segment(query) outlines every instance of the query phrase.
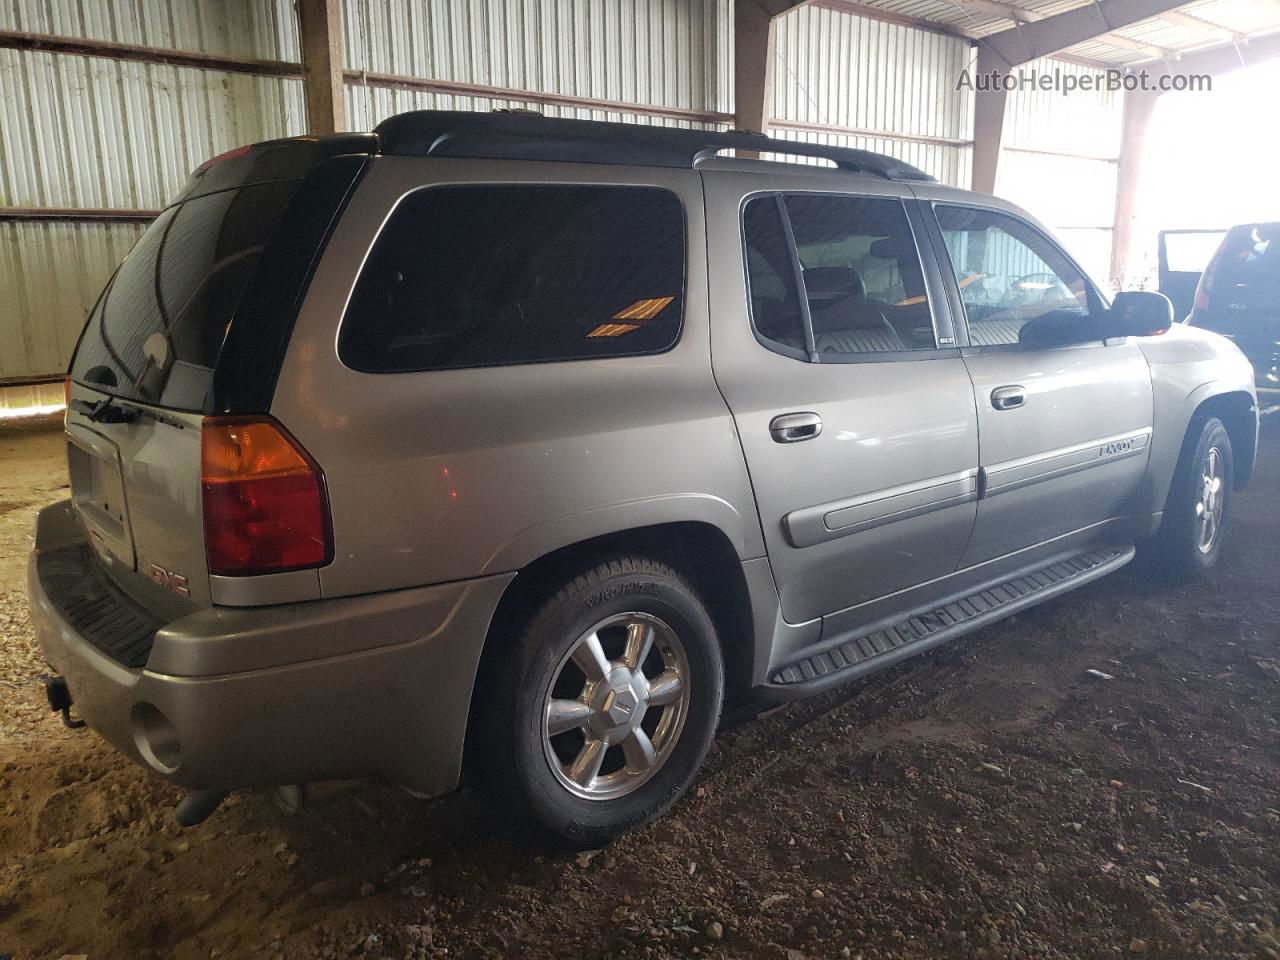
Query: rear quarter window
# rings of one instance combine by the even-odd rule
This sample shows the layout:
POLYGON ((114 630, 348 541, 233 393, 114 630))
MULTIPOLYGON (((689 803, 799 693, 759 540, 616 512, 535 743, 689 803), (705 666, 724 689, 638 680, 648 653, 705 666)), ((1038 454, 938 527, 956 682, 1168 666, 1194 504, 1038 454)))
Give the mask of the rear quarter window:
POLYGON ((365 372, 409 372, 650 354, 664 351, 676 344, 682 324, 686 247, 683 205, 671 191, 652 187, 556 185, 486 185, 425 187, 403 198, 382 230, 357 281, 339 332, 339 356, 346 365, 365 372))

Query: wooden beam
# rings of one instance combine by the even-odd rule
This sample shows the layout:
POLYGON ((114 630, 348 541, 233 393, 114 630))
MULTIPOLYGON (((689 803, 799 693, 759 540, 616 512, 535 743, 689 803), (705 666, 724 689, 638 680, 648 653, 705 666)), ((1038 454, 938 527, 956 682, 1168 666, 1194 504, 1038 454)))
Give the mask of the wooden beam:
MULTIPOLYGON (((957 0, 963 8, 989 16, 1011 20, 1016 24, 1027 24, 1034 23, 1045 20, 1047 16, 1001 0, 957 0)), ((1143 43, 1113 32, 1107 32, 1093 38, 1097 42, 1118 48, 1142 53, 1149 57, 1155 58, 1174 55, 1172 51, 1155 45, 1143 43)))
POLYGON ((1102 43, 1114 47, 1140 53, 1151 59, 1158 59, 1176 56, 1176 52, 1166 48, 1134 40, 1114 32, 1108 32, 1093 38, 1093 42, 1102 43))
POLYGON ((1089 3, 1035 22, 1023 24, 982 38, 979 43, 1010 67, 1053 54, 1082 42, 1097 39, 1127 25, 1157 16, 1182 4, 1186 0, 1094 0, 1089 3))
POLYGON ((349 85, 409 90, 483 99, 514 101, 575 109, 587 109, 658 117, 692 122, 730 125, 734 120, 734 114, 601 99, 445 80, 438 80, 366 71, 344 70, 343 75, 349 85))
POLYGON ((950 24, 888 10, 855 0, 812 0, 812 5, 850 14, 877 21, 899 25, 972 42, 974 38, 973 34, 950 24))
POLYGON ((1247 35, 1240 33, 1225 26, 1205 19, 1199 16, 1194 16, 1181 11, 1173 10, 1160 14, 1160 18, 1171 24, 1202 32, 1208 32, 1217 34, 1234 42, 1247 42, 1247 35))
POLYGON ((300 76, 302 67, 297 63, 274 60, 237 58, 213 54, 159 48, 83 38, 0 30, 0 48, 81 56, 91 56, 117 60, 214 70, 263 76, 300 76))
POLYGON ((1123 289, 1132 247, 1132 238, 1137 209, 1142 153, 1146 135, 1159 94, 1153 91, 1126 91, 1123 98, 1123 118, 1120 154, 1118 159, 1110 267, 1110 279, 1114 289, 1123 289))
POLYGON ((765 134, 771 111, 771 95, 773 84, 775 53, 775 31, 772 12, 756 0, 738 0, 734 6, 734 87, 735 129, 765 134))
MULTIPOLYGON (((887 10, 854 0, 810 0, 811 5, 830 9, 881 22, 894 24, 966 41, 972 45, 981 44, 981 38, 978 34, 961 28, 954 24, 931 20, 887 10)), ((1063 54, 1057 54, 1055 58, 1066 62, 1097 69, 1111 69, 1117 65, 1093 59, 1063 54)))
MULTIPOLYGON (((976 191, 990 194, 994 193, 1002 143, 1004 116, 1008 93, 1002 87, 992 90, 974 92, 974 140, 971 177, 971 188, 976 191)), ((974 75, 1002 72, 1008 68, 995 54, 984 46, 978 46, 974 75)))
POLYGON ((1206 74, 1215 75, 1250 66, 1280 57, 1280 32, 1250 38, 1247 43, 1232 43, 1181 55, 1171 64, 1165 61, 1142 65, 1143 69, 1158 76, 1175 71, 1180 74, 1206 74))
POLYGON ((341 42, 341 17, 338 0, 297 0, 308 133, 315 135, 335 133, 345 129, 345 116, 341 42))

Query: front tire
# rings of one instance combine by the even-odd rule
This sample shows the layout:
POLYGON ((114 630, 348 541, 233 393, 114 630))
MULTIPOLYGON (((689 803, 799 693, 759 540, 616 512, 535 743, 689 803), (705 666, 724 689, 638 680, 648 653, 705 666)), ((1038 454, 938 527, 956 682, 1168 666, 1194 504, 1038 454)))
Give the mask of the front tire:
POLYGON ((1160 531, 1157 537, 1155 558, 1166 571, 1178 579, 1191 579, 1205 574, 1218 563, 1230 513, 1230 503, 1233 480, 1233 459, 1230 437, 1221 420, 1211 417, 1191 426, 1175 472, 1160 531))
POLYGON ((515 646, 493 652, 499 661, 473 699, 482 712, 475 768, 486 790, 506 809, 566 845, 595 847, 660 815, 684 792, 696 773, 712 741, 721 710, 724 682, 721 652, 712 620, 690 583, 669 566, 646 558, 628 557, 608 561, 566 583, 534 614, 515 646))

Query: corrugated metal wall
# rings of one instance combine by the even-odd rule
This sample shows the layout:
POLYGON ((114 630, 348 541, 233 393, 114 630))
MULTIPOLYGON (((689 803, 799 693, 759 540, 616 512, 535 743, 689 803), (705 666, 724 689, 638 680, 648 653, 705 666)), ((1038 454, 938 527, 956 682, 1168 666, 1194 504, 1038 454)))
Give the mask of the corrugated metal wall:
MULTIPOLYGON (((349 127, 366 130, 393 113, 420 108, 475 109, 530 105, 549 115, 716 127, 732 112, 732 0, 343 0, 344 66, 360 73, 345 85, 349 127), (389 88, 368 75, 389 74, 494 88, 465 94, 389 88), (521 101, 519 93, 610 102, 609 106, 521 101), (649 106, 650 113, 627 111, 629 104, 649 106)), ((303 132, 305 114, 300 80, 73 55, 0 49, 0 207, 158 209, 179 190, 189 170, 211 156, 245 142, 303 132)), ((967 41, 813 5, 793 12, 778 22, 774 135, 859 147, 897 156, 952 184, 968 186, 971 166, 973 94, 955 90, 957 77, 973 56, 967 41)), ((83 319, 111 271, 142 229, 137 223, 0 223, 0 380, 62 371, 83 319)), ((1114 157, 1119 129, 1118 97, 1011 95, 1000 189, 1054 226, 1095 272, 1108 250, 1115 163, 1056 155, 1066 153, 1114 157), (1057 188, 1062 181, 1082 185, 1070 194, 1057 188)), ((0 5, 0 28, 244 58, 296 62, 300 55, 292 0, 10 0, 0 5)))
MULTIPOLYGON (((304 118, 301 81, 60 54, 0 49, 0 207, 157 209, 178 191, 190 170, 209 157, 245 142, 303 132, 304 118)), ((63 371, 85 317, 111 272, 141 232, 141 224, 90 222, 0 223, 0 380, 63 371)), ((297 44, 290 2, 169 0, 163 3, 100 2, 96 0, 14 0, 0 6, 0 28, 252 58, 297 59, 297 44)))
MULTIPOLYGON (((1122 94, 1102 91, 1063 93, 1056 91, 1018 89, 1008 96, 1003 147, 995 192, 1025 207, 1053 229, 1074 256, 1100 283, 1108 281, 1123 108, 1122 94)), ((1101 75, 1099 70, 1058 60, 1040 59, 1019 68, 1027 74, 1057 71, 1076 77, 1101 75)))
POLYGON ((891 155, 922 168, 947 184, 968 186, 970 176, 972 127, 972 94, 956 90, 956 81, 971 56, 967 41, 825 7, 807 5, 778 20, 773 98, 774 117, 789 124, 775 126, 772 132, 782 137, 866 149, 891 155))
MULTIPOLYGON (((702 111, 715 111, 721 77, 717 67, 717 51, 727 25, 715 0, 493 0, 483 3, 455 0, 413 5, 389 0, 346 0, 344 7, 344 58, 347 69, 594 99, 702 111)), ((355 128, 369 128, 387 116, 404 110, 432 108, 485 110, 523 104, 518 98, 455 96, 363 86, 358 81, 347 85, 348 122, 355 128)), ((646 119, 624 112, 541 105, 544 114, 620 120, 646 119)), ((648 122, 677 123, 669 118, 648 118, 648 122)))

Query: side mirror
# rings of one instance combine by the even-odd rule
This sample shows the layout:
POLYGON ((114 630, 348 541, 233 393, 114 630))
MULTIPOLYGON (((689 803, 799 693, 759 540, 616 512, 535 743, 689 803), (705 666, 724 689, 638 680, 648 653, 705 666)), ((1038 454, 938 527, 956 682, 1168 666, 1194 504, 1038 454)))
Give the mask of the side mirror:
POLYGON ((1163 294, 1151 291, 1131 291, 1118 293, 1115 298, 1111 309, 1101 324, 1105 337, 1152 336, 1164 333, 1174 325, 1174 308, 1169 298, 1163 294))

